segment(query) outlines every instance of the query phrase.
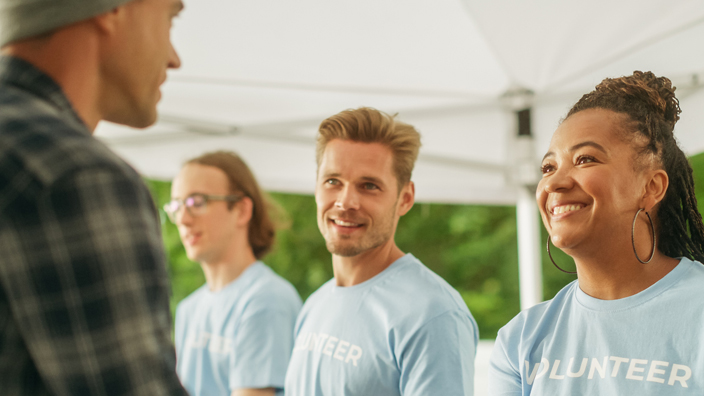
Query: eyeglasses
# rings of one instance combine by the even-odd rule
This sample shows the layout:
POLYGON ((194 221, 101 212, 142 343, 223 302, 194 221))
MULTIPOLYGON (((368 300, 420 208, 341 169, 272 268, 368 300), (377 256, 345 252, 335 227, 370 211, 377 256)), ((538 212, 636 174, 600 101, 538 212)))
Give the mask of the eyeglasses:
POLYGON ((176 224, 177 215, 181 208, 185 207, 189 214, 193 216, 199 216, 205 213, 207 209, 207 203, 210 201, 225 201, 234 203, 242 199, 245 195, 210 195, 199 193, 194 193, 183 199, 174 199, 164 205, 163 210, 165 211, 172 223, 176 224))

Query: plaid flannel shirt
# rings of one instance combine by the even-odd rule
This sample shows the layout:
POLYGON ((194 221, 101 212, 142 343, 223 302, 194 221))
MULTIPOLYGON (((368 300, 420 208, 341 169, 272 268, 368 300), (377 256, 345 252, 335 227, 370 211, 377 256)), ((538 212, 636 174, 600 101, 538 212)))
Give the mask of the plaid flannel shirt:
POLYGON ((73 109, 61 89, 52 79, 24 61, 9 57, 0 57, 0 392, 1 396, 22 395, 186 395, 175 373, 175 353, 172 345, 168 294, 169 288, 157 214, 147 188, 133 169, 92 136, 73 109))

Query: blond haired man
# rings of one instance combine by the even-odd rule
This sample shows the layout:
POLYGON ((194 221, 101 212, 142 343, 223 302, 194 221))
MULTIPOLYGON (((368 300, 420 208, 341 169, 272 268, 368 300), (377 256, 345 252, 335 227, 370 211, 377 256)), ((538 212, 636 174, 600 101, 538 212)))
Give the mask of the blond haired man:
POLYGON ((295 329, 296 342, 286 379, 286 388, 288 396, 377 395, 473 395, 474 357, 478 335, 476 323, 458 293, 411 254, 405 254, 395 245, 394 236, 399 218, 412 208, 415 191, 411 176, 420 145, 420 135, 413 127, 373 108, 344 111, 323 121, 320 127, 317 149, 318 174, 315 194, 318 211, 318 226, 332 255, 334 278, 324 285, 307 300, 298 317, 295 329))
POLYGON ((170 42, 171 21, 184 7, 180 0, 0 0, 0 211, 0 393, 4 395, 150 395, 186 395, 175 374, 175 356, 171 338, 169 287, 157 213, 150 195, 138 173, 91 135, 101 119, 136 127, 147 127, 157 119, 156 106, 168 68, 176 68, 181 64, 170 42))

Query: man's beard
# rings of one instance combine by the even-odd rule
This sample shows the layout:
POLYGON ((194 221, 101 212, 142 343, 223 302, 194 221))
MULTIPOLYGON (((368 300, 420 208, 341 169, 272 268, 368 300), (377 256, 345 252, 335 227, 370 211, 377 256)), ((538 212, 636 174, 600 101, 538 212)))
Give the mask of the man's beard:
POLYGON ((396 213, 397 202, 394 206, 388 217, 384 219, 384 223, 377 223, 375 229, 362 236, 357 244, 347 243, 343 243, 347 240, 352 238, 347 235, 338 235, 338 238, 332 241, 326 240, 326 247, 331 254, 344 257, 353 257, 372 249, 379 247, 393 237, 394 214, 396 213))
MULTIPOLYGON (((344 257, 354 257, 368 250, 370 250, 382 245, 389 239, 389 234, 383 235, 374 235, 375 238, 369 241, 361 241, 358 244, 354 245, 342 243, 339 240, 335 242, 330 242, 326 241, 326 247, 331 254, 344 257)), ((339 239, 344 239, 345 237, 339 239)))

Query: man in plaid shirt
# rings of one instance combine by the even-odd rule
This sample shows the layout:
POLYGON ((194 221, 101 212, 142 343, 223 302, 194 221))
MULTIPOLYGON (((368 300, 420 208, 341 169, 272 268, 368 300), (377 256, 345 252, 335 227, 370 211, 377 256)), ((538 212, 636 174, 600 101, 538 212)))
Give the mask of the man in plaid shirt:
POLYGON ((100 119, 138 127, 145 127, 156 121, 156 105, 167 68, 176 68, 181 64, 169 40, 171 21, 183 7, 181 0, 0 0, 0 221, 0 395, 186 395, 175 374, 175 356, 172 344, 168 296, 169 288, 157 216, 149 193, 137 173, 91 135, 100 119))

